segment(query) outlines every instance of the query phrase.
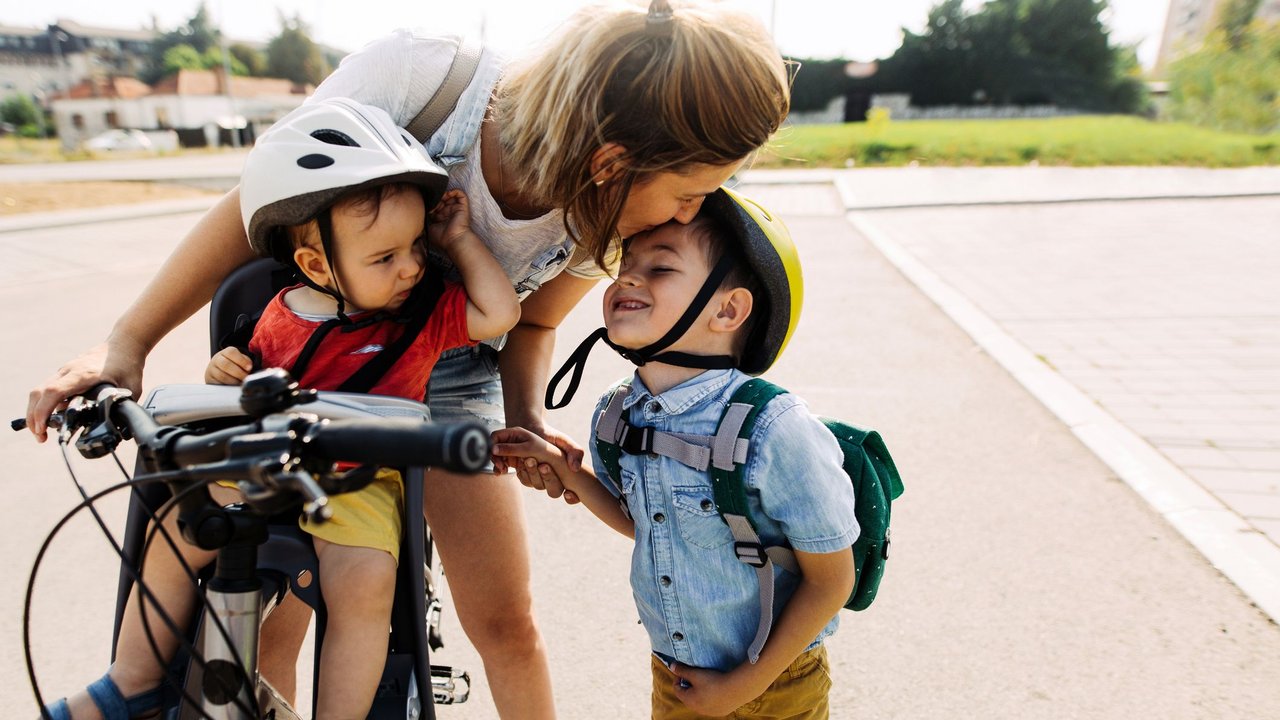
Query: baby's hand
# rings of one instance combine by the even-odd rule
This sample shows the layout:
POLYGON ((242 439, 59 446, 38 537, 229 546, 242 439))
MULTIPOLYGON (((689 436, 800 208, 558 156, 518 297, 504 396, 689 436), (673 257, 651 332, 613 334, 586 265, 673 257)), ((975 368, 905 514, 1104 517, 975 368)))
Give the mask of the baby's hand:
POLYGON ((454 189, 446 192, 436 207, 429 212, 428 239, 430 244, 448 252, 455 243, 471 234, 469 206, 469 202, 462 190, 454 189))
POLYGON ((253 360, 236 348, 230 347, 222 350, 212 357, 205 371, 205 382, 209 384, 230 385, 240 385, 253 368, 253 360))

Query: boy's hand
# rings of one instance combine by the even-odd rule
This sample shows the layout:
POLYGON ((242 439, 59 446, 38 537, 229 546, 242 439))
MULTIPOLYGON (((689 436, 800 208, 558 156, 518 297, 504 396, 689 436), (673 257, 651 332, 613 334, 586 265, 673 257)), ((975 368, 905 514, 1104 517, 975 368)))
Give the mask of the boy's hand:
POLYGON ((523 442, 532 437, 541 442, 537 444, 549 455, 523 455, 516 453, 501 458, 495 447, 494 474, 506 474, 509 469, 515 471, 520 482, 527 487, 544 491, 552 498, 563 497, 567 504, 576 504, 581 501, 576 493, 565 488, 563 476, 580 471, 585 452, 573 439, 545 425, 541 434, 522 428, 510 428, 498 431, 492 436, 495 443, 501 442, 497 434, 517 430, 519 434, 509 436, 523 442))
POLYGON ((462 190, 454 189, 446 192, 438 204, 429 214, 427 233, 429 243, 447 252, 455 243, 471 234, 469 206, 469 202, 462 190))
POLYGON ((725 716, 761 695, 768 687, 755 688, 744 681, 742 674, 735 672, 725 673, 713 670, 688 667, 674 662, 671 669, 674 676, 672 680, 676 694, 685 705, 699 714, 716 717, 725 716))
POLYGON ((222 350, 212 357, 205 371, 205 380, 206 384, 231 385, 241 385, 253 368, 253 360, 233 346, 222 350))

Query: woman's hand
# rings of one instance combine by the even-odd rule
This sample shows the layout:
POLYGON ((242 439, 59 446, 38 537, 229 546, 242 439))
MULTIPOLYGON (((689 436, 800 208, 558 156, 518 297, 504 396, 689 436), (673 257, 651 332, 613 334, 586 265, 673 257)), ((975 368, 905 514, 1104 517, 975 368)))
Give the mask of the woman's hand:
POLYGON ((145 362, 146 351, 118 340, 108 340, 65 364, 52 376, 30 391, 26 416, 27 427, 39 443, 47 440, 47 423, 50 415, 65 408, 69 398, 84 392, 101 383, 108 382, 131 391, 136 398, 141 396, 143 366, 145 362))
MULTIPOLYGON (((580 501, 576 493, 565 489, 564 479, 559 476, 555 467, 551 464, 533 457, 494 457, 494 474, 505 474, 510 469, 514 469, 520 482, 527 487, 544 491, 552 498, 563 497, 568 504, 576 504, 580 501)), ((544 425, 531 431, 559 451, 569 472, 580 472, 585 454, 583 449, 570 437, 551 427, 544 425)))

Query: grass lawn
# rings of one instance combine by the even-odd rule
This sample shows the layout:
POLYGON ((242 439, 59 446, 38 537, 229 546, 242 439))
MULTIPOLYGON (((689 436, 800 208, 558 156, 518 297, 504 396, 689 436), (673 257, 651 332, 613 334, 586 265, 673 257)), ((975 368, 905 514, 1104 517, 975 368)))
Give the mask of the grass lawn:
POLYGON ((1159 122, 1128 116, 1085 116, 1064 118, 1011 120, 895 121, 785 127, 761 153, 752 167, 829 167, 906 165, 913 162, 923 165, 1021 165, 1033 162, 1046 165, 1169 165, 1223 167, 1280 164, 1280 133, 1262 136, 1221 132, 1179 123, 1159 122))

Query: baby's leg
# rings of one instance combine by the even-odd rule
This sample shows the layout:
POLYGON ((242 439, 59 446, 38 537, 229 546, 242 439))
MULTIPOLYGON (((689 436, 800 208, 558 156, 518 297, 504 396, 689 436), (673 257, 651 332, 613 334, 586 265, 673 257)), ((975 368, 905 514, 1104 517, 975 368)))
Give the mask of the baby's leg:
MULTIPOLYGON (((186 571, 161 532, 156 531, 146 551, 142 578, 152 594, 144 603, 136 583, 126 604, 116 648, 116 659, 108 673, 125 698, 149 691, 161 683, 169 659, 173 657, 179 644, 178 636, 172 633, 161 617, 160 609, 173 620, 180 632, 189 625, 196 599, 194 587, 186 571), (163 661, 158 659, 148 639, 148 628, 163 661), (143 623, 144 604, 147 626, 143 623)), ((188 567, 197 571, 213 559, 215 553, 202 550, 184 541, 177 526, 177 511, 164 518, 163 527, 168 533, 188 567)), ((77 720, 94 720, 102 716, 86 691, 67 698, 71 716, 77 720)))
POLYGON ((390 619, 396 576, 396 561, 388 552, 378 549, 340 545, 315 537, 314 542, 319 561, 321 590, 325 600, 328 616, 320 664, 317 720, 365 718, 372 703, 385 663, 390 619))

